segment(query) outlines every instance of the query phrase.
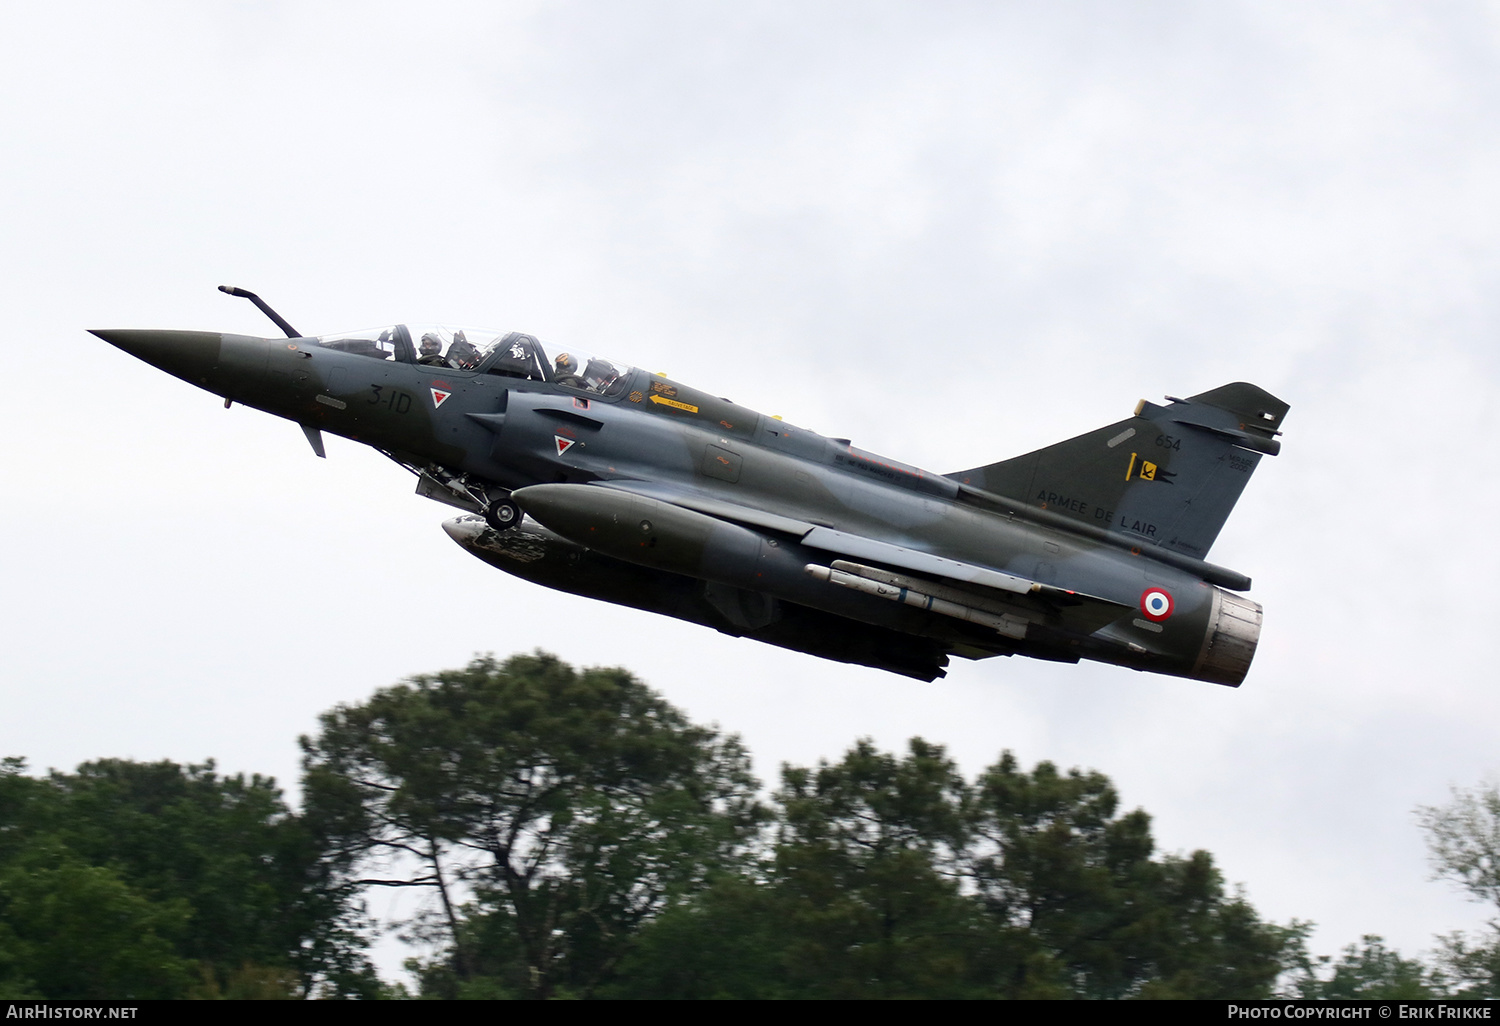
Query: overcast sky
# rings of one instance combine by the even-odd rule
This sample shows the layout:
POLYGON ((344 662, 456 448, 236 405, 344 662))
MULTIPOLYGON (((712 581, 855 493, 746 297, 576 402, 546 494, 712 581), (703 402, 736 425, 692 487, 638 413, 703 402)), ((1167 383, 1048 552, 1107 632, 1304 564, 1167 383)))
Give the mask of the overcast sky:
POLYGON ((836 759, 860 735, 894 749, 915 733, 945 745, 971 776, 1010 748, 1023 760, 1100 769, 1152 816, 1164 851, 1209 850, 1267 918, 1315 920, 1319 952, 1379 932, 1410 955, 1483 915, 1429 875, 1413 809, 1498 771, 1496 419, 1500 403, 1500 7, 1492 3, 742 3, 53 3, 1 7, 0 303, 11 358, 4 364, 0 754, 24 755, 36 771, 102 757, 218 761, 223 770, 273 774, 296 795, 297 741, 322 711, 410 675, 541 646, 578 665, 624 664, 697 719, 742 734, 768 783, 781 763, 836 759), (1282 456, 1264 461, 1209 558, 1252 576, 1267 619, 1255 665, 1238 691, 1106 666, 960 660, 933 685, 723 637, 706 629, 543 590, 489 569, 439 530, 451 510, 412 495, 410 479, 380 456, 337 438, 318 461, 295 425, 221 402, 84 334, 89 327, 194 328, 276 334, 251 305, 216 292, 222 282, 256 290, 304 333, 411 320, 517 329, 653 370, 939 473, 1006 458, 1127 416, 1135 403, 1248 379, 1290 403, 1282 456))

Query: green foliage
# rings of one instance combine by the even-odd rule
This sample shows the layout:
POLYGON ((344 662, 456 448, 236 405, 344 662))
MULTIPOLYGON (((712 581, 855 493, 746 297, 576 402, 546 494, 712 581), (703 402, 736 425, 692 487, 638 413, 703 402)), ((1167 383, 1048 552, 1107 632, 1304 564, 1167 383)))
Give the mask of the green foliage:
POLYGON ((774 886, 758 875, 746 874, 719 877, 691 900, 670 907, 640 930, 610 982, 600 989, 601 996, 620 998, 767 999, 802 996, 788 974, 788 931, 774 886))
POLYGON ((1492 906, 1500 913, 1500 784, 1490 782, 1471 789, 1452 788, 1452 801, 1442 806, 1418 806, 1418 819, 1425 830, 1435 878, 1451 880, 1466 891, 1472 900, 1492 906))
POLYGON ((0 870, 0 918, 5 924, 5 942, 12 963, 27 975, 30 987, 46 997, 143 999, 181 996, 192 982, 193 963, 175 953, 173 941, 182 935, 190 910, 180 902, 152 903, 108 868, 88 865, 63 850, 38 844, 0 870))
POLYGON ((737 740, 695 726, 623 669, 574 670, 548 654, 477 660, 462 670, 421 677, 376 693, 369 702, 325 713, 318 738, 302 738, 308 813, 327 825, 340 858, 359 864, 362 884, 429 888, 436 897, 437 912, 416 931, 444 939, 452 958, 424 970, 423 992, 458 997, 474 988, 539 996, 590 992, 617 962, 639 925, 705 884, 712 869, 732 863, 761 816, 746 755, 737 740))
POLYGON ((1263 922, 1242 894, 1226 895, 1222 877, 1207 852, 1196 851, 1187 859, 1163 858, 1152 893, 1153 907, 1138 921, 1144 938, 1128 937, 1126 945, 1143 944, 1146 978, 1131 992, 1141 997, 1185 999, 1228 998, 1264 999, 1274 997, 1274 987, 1303 928, 1295 922, 1284 927, 1263 922))
MULTIPOLYGON (((422 997, 472 999, 531 997, 829 998, 1261 998, 1275 995, 1314 1000, 1500 996, 1500 919, 1486 936, 1444 938, 1433 969, 1369 936, 1334 959, 1306 955, 1307 924, 1269 925, 1223 879, 1210 854, 1158 855, 1144 811, 1125 811, 1106 776, 1040 763, 1028 773, 1008 751, 971 783, 940 747, 915 738, 899 756, 861 740, 837 762, 783 769, 768 812, 738 740, 696 725, 623 669, 574 669, 539 652, 415 678, 323 715, 318 736, 302 738, 306 809, 294 815, 270 779, 219 776, 213 767, 103 760, 32 779, 19 759, 0 760, 0 999, 406 997, 404 987, 382 987, 366 959, 361 896, 378 887, 415 888, 430 899, 404 930, 438 954, 409 962, 422 997)), ((1422 811, 1437 872, 1500 911, 1500 796, 1491 785, 1422 811)))
POLYGON ((1208 853, 1154 860, 1148 817, 1138 811, 1119 816, 1116 792, 1100 774, 1060 773, 1048 762, 1026 774, 1008 752, 971 787, 939 748, 915 738, 901 760, 861 741, 839 764, 784 769, 774 847, 757 878, 721 880, 691 903, 668 911, 643 931, 612 992, 624 996, 721 997, 1267 997, 1301 928, 1263 924, 1243 897, 1228 895, 1208 853))
POLYGON ((1493 933, 1489 936, 1471 937, 1457 932, 1438 938, 1437 970, 1448 983, 1448 996, 1465 999, 1494 1000, 1500 997, 1500 940, 1493 933))
POLYGON ((979 844, 971 861, 979 895, 993 919, 1024 934, 1048 958, 1001 968, 1016 975, 995 982, 1014 995, 1064 991, 1092 997, 1121 996, 1146 970, 1128 942, 1142 932, 1132 917, 1147 909, 1146 895, 1155 871, 1148 861, 1153 848, 1147 816, 1139 810, 1117 820, 1118 799, 1108 780, 1098 773, 1061 775, 1051 763, 1041 762, 1030 775, 1021 770, 1009 751, 978 780, 973 814, 979 844), (1030 977, 1035 968, 1044 972, 1040 980, 1030 977))
POLYGON ((1446 996, 1446 989, 1441 976, 1418 960, 1402 958, 1398 952, 1386 947, 1382 937, 1367 934, 1360 944, 1345 946, 1337 962, 1325 956, 1316 960, 1319 967, 1331 969, 1326 978, 1320 975, 1310 962, 1305 962, 1294 980, 1291 996, 1305 999, 1328 1000, 1422 1000, 1446 996))
POLYGON ((971 830, 966 816, 967 786, 941 748, 914 738, 904 760, 878 751, 862 740, 837 764, 821 763, 816 770, 786 767, 776 799, 782 811, 774 859, 779 921, 787 932, 786 969, 800 996, 847 998, 956 996, 965 993, 969 948, 978 924, 967 901, 960 896, 961 862, 971 830))
POLYGON ((0 977, 0 988, 49 998, 295 996, 310 992, 359 996, 379 986, 352 930, 351 895, 319 886, 327 878, 322 843, 288 812, 273 782, 265 778, 219 777, 210 765, 143 764, 112 759, 82 765, 75 774, 52 773, 42 780, 25 777, 20 760, 7 760, 0 770, 0 977))
POLYGON ((1454 996, 1481 999, 1500 999, 1500 783, 1490 781, 1469 789, 1452 788, 1452 800, 1443 806, 1419 806, 1416 813, 1426 833, 1434 879, 1448 880, 1467 892, 1470 900, 1490 906, 1494 913, 1485 932, 1477 937, 1455 933, 1439 939, 1438 962, 1443 972, 1451 979, 1454 996))
POLYGON ((982 993, 967 981, 970 949, 983 943, 983 926, 972 903, 962 896, 959 857, 968 834, 964 808, 966 786, 940 748, 915 740, 904 760, 879 752, 863 741, 839 763, 810 769, 786 767, 775 799, 780 812, 769 856, 753 875, 725 876, 689 903, 669 910, 643 931, 609 994, 635 997, 840 998, 957 996, 982 993))
POLYGON ((1135 995, 1161 998, 1267 997, 1281 968, 1280 956, 1287 939, 1285 930, 1261 922, 1243 897, 1226 897, 1223 881, 1207 852, 1154 860, 1149 817, 1140 809, 1118 816, 1118 796, 1105 776, 1073 770, 1065 775, 1045 761, 1027 775, 1009 752, 978 780, 974 814, 979 844, 972 865, 979 893, 992 917, 1024 933, 1047 957, 1012 967, 1017 975, 1001 983, 1012 995, 1065 990, 1080 997, 1109 998, 1135 995), (1038 967, 1045 975, 1031 978, 1038 967))

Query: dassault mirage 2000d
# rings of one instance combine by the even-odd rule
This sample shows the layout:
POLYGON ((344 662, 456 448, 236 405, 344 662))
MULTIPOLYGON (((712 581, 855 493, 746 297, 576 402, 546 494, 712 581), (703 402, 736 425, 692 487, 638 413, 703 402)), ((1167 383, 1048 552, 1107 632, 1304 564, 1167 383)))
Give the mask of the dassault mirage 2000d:
POLYGON ((201 331, 99 330, 95 335, 144 361, 224 398, 295 421, 321 457, 325 430, 370 445, 415 474, 417 493, 469 512, 442 526, 466 550, 510 574, 562 591, 660 613, 793 650, 928 680, 944 675, 949 656, 1020 655, 1067 662, 1085 659, 1234 686, 1245 678, 1260 634, 1262 607, 1242 595, 1250 578, 1203 561, 1262 455, 1275 455, 1287 404, 1254 385, 1236 382, 1160 406, 1142 400, 1131 418, 1013 459, 941 476, 870 453, 657 375, 515 333, 401 324, 341 334, 303 336, 253 293, 220 287, 254 302, 288 337, 275 339, 201 331))

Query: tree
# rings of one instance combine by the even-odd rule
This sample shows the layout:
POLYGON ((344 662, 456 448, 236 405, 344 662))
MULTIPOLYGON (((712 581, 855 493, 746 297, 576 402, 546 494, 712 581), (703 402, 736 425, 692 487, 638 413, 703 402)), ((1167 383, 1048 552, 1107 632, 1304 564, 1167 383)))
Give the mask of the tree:
POLYGON ((783 768, 773 852, 754 878, 724 880, 644 929, 615 990, 622 996, 719 997, 1266 997, 1305 928, 1265 924, 1241 895, 1229 895, 1208 853, 1154 859, 1149 817, 1138 810, 1120 816, 1117 795, 1105 776, 1075 770, 1064 774, 1045 761, 1027 774, 1008 752, 973 785, 964 780, 941 748, 913 738, 904 757, 883 753, 862 740, 837 764, 783 768))
POLYGON ((321 845, 311 838, 306 823, 290 813, 271 779, 218 776, 211 763, 200 766, 104 760, 38 779, 26 777, 21 760, 7 760, 0 769, 0 982, 10 977, 12 989, 50 998, 225 996, 371 995, 379 985, 356 936, 353 894, 329 883, 321 845))
POLYGON ((1419 960, 1403 958, 1397 951, 1387 948, 1382 937, 1366 934, 1360 945, 1347 945, 1336 962, 1324 955, 1315 960, 1322 966, 1332 966, 1327 978, 1320 977, 1311 959, 1304 959, 1288 996, 1309 1000, 1424 1000, 1446 996, 1444 980, 1419 960))
POLYGON ((107 867, 91 866, 63 848, 45 842, 31 846, 0 870, 0 959, 8 963, 16 996, 62 999, 146 999, 183 997, 196 981, 195 962, 180 955, 177 942, 184 933, 190 910, 184 902, 153 902, 107 867))
POLYGON ((774 797, 778 811, 770 853, 750 873, 723 878, 688 903, 668 911, 644 930, 610 993, 620 996, 695 998, 860 998, 985 996, 969 976, 974 947, 983 942, 983 924, 974 904, 962 894, 961 857, 969 832, 966 816, 967 785, 941 748, 913 738, 904 758, 877 751, 869 740, 861 740, 837 763, 822 762, 815 768, 783 766, 781 786, 774 797))
POLYGON ((776 800, 782 810, 774 858, 778 919, 789 935, 787 969, 805 997, 892 997, 957 996, 963 994, 969 963, 967 947, 977 925, 970 903, 960 896, 961 861, 970 833, 967 812, 968 787, 942 748, 914 737, 904 758, 876 751, 870 740, 860 740, 838 764, 821 763, 816 769, 785 767, 776 800))
POLYGON ((1223 881, 1208 852, 1154 860, 1149 816, 1140 809, 1118 816, 1118 796, 1107 778, 1096 772, 1060 771, 1045 761, 1027 775, 1009 751, 979 779, 973 813, 978 843, 973 858, 973 875, 988 911, 1001 924, 1023 932, 1042 954, 996 967, 1012 977, 995 979, 1003 994, 1043 996, 1063 991, 1085 997, 1266 997, 1282 967, 1282 954, 1297 930, 1264 924, 1242 897, 1226 897, 1223 881))
POLYGON ((191 911, 179 950, 204 968, 204 980, 214 988, 229 988, 233 977, 255 976, 254 967, 289 970, 295 993, 328 996, 370 996, 379 984, 364 954, 355 896, 332 878, 311 822, 292 814, 269 777, 218 776, 212 763, 182 767, 170 762, 147 764, 103 759, 80 766, 74 775, 53 774, 66 823, 58 831, 70 848, 94 863, 115 865, 129 881, 158 900, 182 900, 191 911))
POLYGON ((775 885, 769 881, 769 867, 763 865, 744 872, 717 875, 703 891, 667 909, 641 928, 601 996, 615 998, 666 999, 777 999, 803 996, 788 972, 788 929, 775 885))
POLYGON ((697 726, 622 669, 573 670, 553 656, 540 653, 508 659, 477 658, 465 669, 418 677, 378 692, 364 705, 339 707, 322 717, 320 735, 302 739, 307 814, 328 827, 333 861, 357 866, 353 884, 426 888, 436 897, 436 912, 416 926, 443 940, 446 958, 423 968, 425 990, 451 996, 511 993, 545 997, 561 992, 590 993, 615 965, 640 924, 706 884, 712 869, 733 863, 762 817, 747 756, 737 740, 697 726))
POLYGON ((1458 932, 1439 939, 1439 963, 1456 985, 1455 996, 1491 999, 1500 997, 1500 783, 1490 781, 1469 789, 1452 788, 1452 801, 1442 806, 1419 806, 1415 812, 1426 833, 1434 879, 1446 879, 1467 892, 1470 900, 1490 906, 1496 914, 1488 921, 1486 933, 1473 938, 1458 932))

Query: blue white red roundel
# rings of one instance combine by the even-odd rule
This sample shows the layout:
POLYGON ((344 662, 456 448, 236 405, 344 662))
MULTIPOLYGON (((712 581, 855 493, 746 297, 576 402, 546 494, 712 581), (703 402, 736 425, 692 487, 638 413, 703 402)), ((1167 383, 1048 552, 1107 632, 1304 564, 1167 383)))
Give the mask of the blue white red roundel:
POLYGON ((1151 621, 1159 622, 1167 619, 1172 613, 1174 606, 1172 597, 1166 590, 1156 587, 1148 589, 1141 595, 1140 608, 1144 616, 1151 621))

